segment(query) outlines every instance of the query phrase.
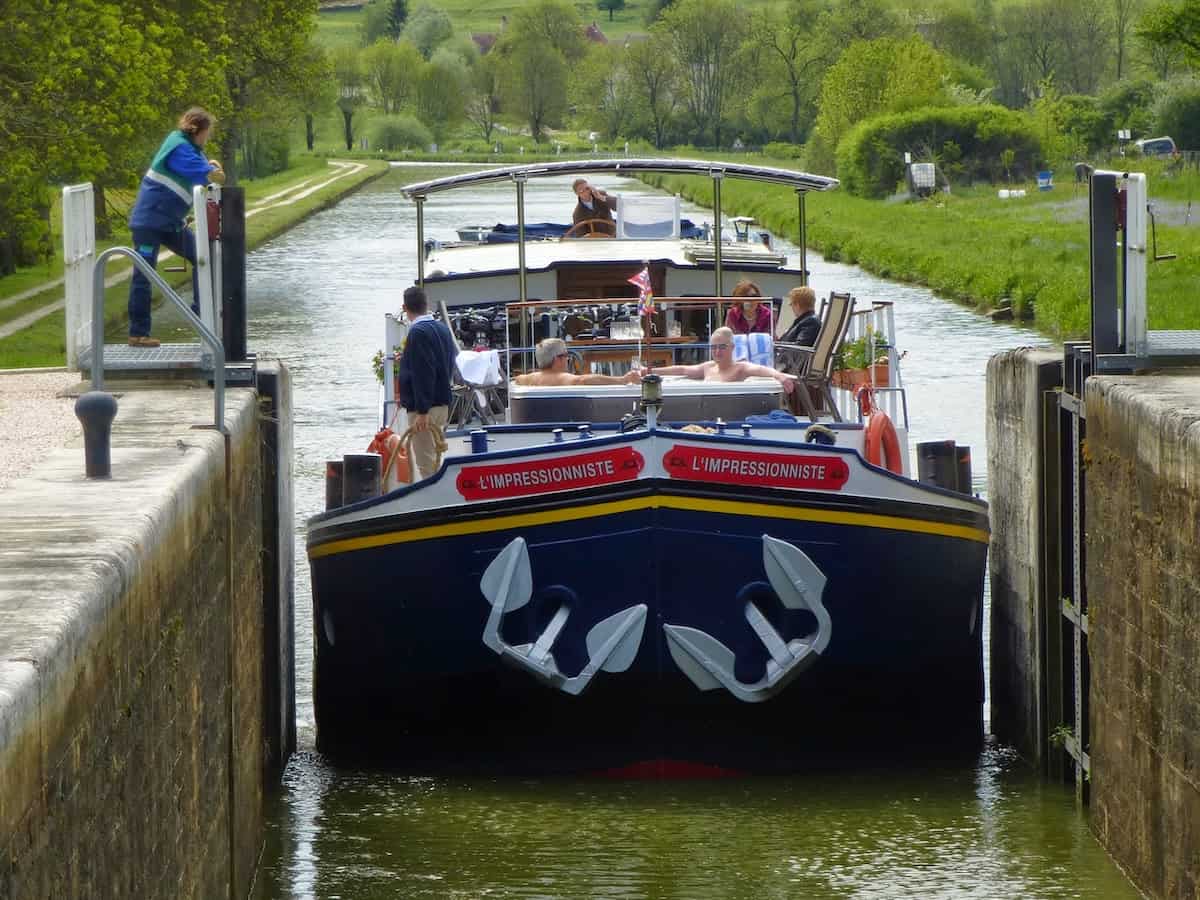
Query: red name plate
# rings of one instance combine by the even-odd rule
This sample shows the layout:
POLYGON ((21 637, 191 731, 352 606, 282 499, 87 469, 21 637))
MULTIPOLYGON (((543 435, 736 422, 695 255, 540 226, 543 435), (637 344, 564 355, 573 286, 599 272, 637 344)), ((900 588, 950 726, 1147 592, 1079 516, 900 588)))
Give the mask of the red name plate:
POLYGON ((841 458, 834 456, 801 455, 749 452, 701 447, 676 445, 664 455, 663 464, 670 478, 744 485, 807 489, 840 490, 848 480, 849 468, 841 458))
POLYGON ((631 447, 620 447, 596 452, 504 464, 464 467, 457 476, 456 487, 466 500, 486 500, 592 487, 635 479, 645 464, 643 456, 631 447))

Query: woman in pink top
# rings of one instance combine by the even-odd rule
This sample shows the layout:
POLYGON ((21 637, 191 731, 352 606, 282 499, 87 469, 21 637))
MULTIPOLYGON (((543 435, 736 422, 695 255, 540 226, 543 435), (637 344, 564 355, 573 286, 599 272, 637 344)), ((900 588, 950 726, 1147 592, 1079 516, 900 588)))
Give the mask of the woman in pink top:
POLYGON ((771 333, 771 314, 769 305, 760 302, 761 291, 753 281, 743 280, 736 285, 732 293, 733 297, 744 298, 743 302, 734 305, 728 313, 724 324, 736 334, 763 333, 771 333))

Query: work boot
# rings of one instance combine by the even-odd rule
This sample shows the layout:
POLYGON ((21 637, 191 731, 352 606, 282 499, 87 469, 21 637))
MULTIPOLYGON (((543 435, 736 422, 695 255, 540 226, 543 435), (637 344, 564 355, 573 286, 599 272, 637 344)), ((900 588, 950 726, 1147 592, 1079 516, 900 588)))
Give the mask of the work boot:
POLYGON ((129 346, 136 347, 142 347, 151 348, 160 346, 160 340, 147 335, 145 336, 130 336, 128 342, 129 346))

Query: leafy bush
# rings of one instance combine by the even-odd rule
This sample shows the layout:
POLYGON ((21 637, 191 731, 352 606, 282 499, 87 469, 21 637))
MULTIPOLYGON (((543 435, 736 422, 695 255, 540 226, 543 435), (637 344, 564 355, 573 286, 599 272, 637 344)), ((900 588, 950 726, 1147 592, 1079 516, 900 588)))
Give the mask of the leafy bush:
POLYGON ((244 165, 244 174, 252 178, 258 178, 277 173, 288 168, 290 156, 290 139, 285 129, 274 130, 262 129, 254 129, 247 134, 242 150, 244 165))
POLYGON ((1112 146, 1115 142, 1117 129, 1128 129, 1136 136, 1147 135, 1151 129, 1156 86, 1154 82, 1142 79, 1119 82, 1101 93, 1098 99, 1099 110, 1105 118, 1108 129, 1104 146, 1112 146))
POLYGON ((924 109, 869 119, 854 127, 840 143, 837 152, 837 174, 846 190, 855 195, 876 198, 887 196, 905 177, 904 152, 912 152, 914 161, 932 161, 942 165, 952 163, 957 176, 971 180, 997 181, 1006 174, 1002 159, 1009 162, 1012 177, 1027 177, 1037 169, 1041 156, 1041 145, 1027 118, 1002 106, 980 106, 924 109))
POLYGON ((799 159, 803 157, 804 153, 804 145, 787 142, 780 142, 776 141, 767 143, 762 150, 763 155, 770 158, 781 159, 799 159))
POLYGON ((1200 80, 1190 79, 1172 84, 1167 90, 1155 110, 1154 121, 1154 134, 1147 136, 1169 135, 1174 139, 1177 148, 1184 150, 1200 150, 1200 80))
POLYGON ((433 141, 433 135, 426 126, 413 116, 403 114, 381 117, 372 122, 370 130, 373 147, 387 151, 410 149, 426 150, 433 141))
POLYGON ((1096 98, 1084 95, 1067 95, 1059 98, 1059 127, 1072 137, 1077 146, 1082 148, 1086 154, 1094 154, 1111 144, 1113 132, 1110 120, 1104 115, 1096 98))

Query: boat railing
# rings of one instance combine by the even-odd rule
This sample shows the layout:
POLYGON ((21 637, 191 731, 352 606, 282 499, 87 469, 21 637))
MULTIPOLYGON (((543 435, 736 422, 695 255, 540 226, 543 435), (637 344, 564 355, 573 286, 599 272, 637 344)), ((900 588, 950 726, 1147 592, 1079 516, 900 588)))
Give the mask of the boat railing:
MULTIPOLYGON (((698 363, 708 359, 708 340, 713 331, 724 325, 728 310, 745 299, 731 296, 654 297, 650 313, 639 312, 637 297, 587 298, 525 301, 506 303, 510 325, 515 322, 521 340, 507 347, 507 371, 512 375, 534 370, 535 320, 544 314, 585 309, 631 309, 626 318, 616 321, 632 330, 614 338, 611 332, 611 320, 607 336, 581 338, 566 327, 561 317, 553 317, 548 333, 537 338, 554 337, 563 339, 570 351, 575 352, 584 372, 604 371, 608 374, 623 374, 635 360, 651 365, 669 365, 680 362, 698 363)), ((772 331, 776 320, 773 298, 762 297, 762 301, 770 304, 772 331)))
MULTIPOLYGON (((863 374, 866 382, 873 387, 877 405, 895 422, 908 428, 907 402, 900 364, 903 355, 896 348, 895 339, 894 302, 885 300, 877 300, 854 311, 842 346, 857 340, 866 343, 866 359, 873 364, 867 366, 863 374)), ((862 417, 854 396, 857 385, 853 380, 845 379, 834 383, 834 396, 843 418, 849 421, 861 421, 862 417)))

